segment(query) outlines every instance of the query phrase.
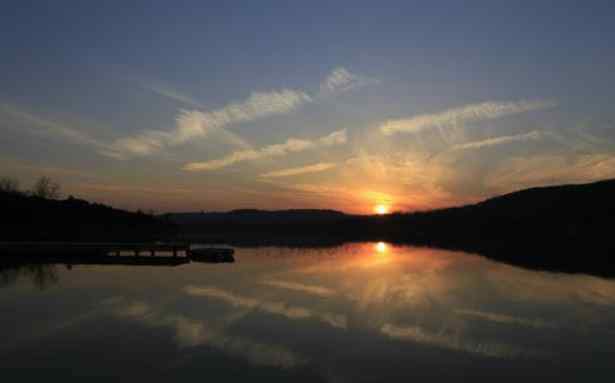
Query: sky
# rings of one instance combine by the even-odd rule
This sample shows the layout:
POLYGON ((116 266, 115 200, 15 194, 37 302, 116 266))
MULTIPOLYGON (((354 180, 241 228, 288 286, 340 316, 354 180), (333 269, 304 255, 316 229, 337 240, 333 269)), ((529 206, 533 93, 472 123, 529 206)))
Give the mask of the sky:
POLYGON ((329 208, 355 213, 371 213, 377 204, 393 211, 416 211, 475 202, 485 198, 529 187, 566 183, 578 183, 615 177, 615 73, 615 5, 608 1, 337 1, 333 2, 245 1, 58 1, 8 1, 0 6, 0 176, 16 177, 24 189, 45 174, 60 183, 63 193, 132 210, 164 212, 244 209, 329 208))

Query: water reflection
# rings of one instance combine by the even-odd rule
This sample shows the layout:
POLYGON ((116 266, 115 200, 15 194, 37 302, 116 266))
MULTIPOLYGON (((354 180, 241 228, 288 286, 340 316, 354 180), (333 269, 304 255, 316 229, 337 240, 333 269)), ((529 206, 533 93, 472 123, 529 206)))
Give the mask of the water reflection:
POLYGON ((288 368, 305 363, 303 359, 288 349, 270 344, 256 342, 243 338, 225 334, 224 327, 201 319, 192 318, 162 309, 152 307, 147 303, 140 301, 130 301, 122 297, 115 297, 103 301, 112 314, 120 318, 137 321, 151 328, 167 327, 172 329, 175 333, 175 339, 180 347, 192 347, 206 345, 220 350, 237 357, 244 358, 257 365, 263 365, 288 368))
POLYGON ((381 254, 385 254, 387 251, 387 245, 383 242, 379 242, 374 246, 377 253, 381 254))
MULTIPOLYGON (((237 263, 222 265, 193 264, 170 268, 115 266, 79 266, 70 271, 54 267, 55 274, 65 282, 45 297, 32 290, 22 291, 17 284, 0 290, 0 304, 16 308, 1 320, 12 323, 11 333, 0 325, 0 335, 20 346, 7 350, 0 347, 0 368, 24 361, 37 349, 45 355, 55 355, 53 365, 69 363, 88 357, 79 353, 91 338, 98 350, 116 361, 108 364, 111 376, 136 376, 150 379, 164 373, 176 380, 192 380, 215 360, 221 374, 210 378, 234 381, 232 372, 243 371, 249 376, 267 376, 269 380, 378 381, 417 377, 439 381, 458 380, 459 376, 477 381, 490 381, 507 375, 511 381, 539 377, 564 381, 599 380, 600 374, 611 370, 611 356, 615 349, 615 281, 588 276, 529 271, 466 254, 422 248, 400 247, 385 243, 362 243, 327 249, 237 248, 237 263), (39 342, 21 343, 15 336, 43 324, 50 328, 39 342), (143 353, 150 355, 149 370, 127 365, 122 361, 143 353), (40 349, 40 345, 68 343, 75 344, 76 349, 40 349), (115 339, 110 346, 101 341, 108 338, 115 339), (52 299, 53 309, 43 304, 52 299)), ((35 361, 44 364, 44 356, 35 361)))
POLYGON ((28 279, 34 286, 40 290, 44 290, 58 283, 59 279, 56 265, 42 264, 30 264, 2 265, 0 263, 0 287, 7 287, 15 284, 22 279, 28 279))

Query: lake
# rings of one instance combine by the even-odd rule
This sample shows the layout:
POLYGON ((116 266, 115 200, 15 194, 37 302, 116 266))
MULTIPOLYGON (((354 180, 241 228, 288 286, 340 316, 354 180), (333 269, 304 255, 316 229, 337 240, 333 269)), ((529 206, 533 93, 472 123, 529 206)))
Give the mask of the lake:
POLYGON ((76 381, 95 376, 101 380, 140 379, 147 381, 287 381, 332 382, 409 381, 506 381, 609 381, 615 370, 615 281, 598 277, 527 270, 464 253, 377 243, 358 243, 328 248, 300 248, 266 247, 236 248, 234 264, 191 263, 175 267, 155 266, 85 266, 45 265, 4 268, 0 273, 0 369, 3 379, 76 381))

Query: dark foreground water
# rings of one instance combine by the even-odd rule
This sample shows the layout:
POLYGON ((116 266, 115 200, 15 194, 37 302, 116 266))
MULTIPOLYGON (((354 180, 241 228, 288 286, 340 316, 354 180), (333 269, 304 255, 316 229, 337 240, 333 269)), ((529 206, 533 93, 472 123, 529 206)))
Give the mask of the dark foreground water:
POLYGON ((370 381, 566 381, 611 382, 615 371, 615 281, 584 275, 571 275, 525 270, 463 253, 368 243, 326 249, 238 248, 234 264, 189 264, 177 267, 115 266, 32 266, 0 271, 0 376, 3 381, 84 381, 85 376, 103 380, 184 381, 272 381, 347 382, 370 381))

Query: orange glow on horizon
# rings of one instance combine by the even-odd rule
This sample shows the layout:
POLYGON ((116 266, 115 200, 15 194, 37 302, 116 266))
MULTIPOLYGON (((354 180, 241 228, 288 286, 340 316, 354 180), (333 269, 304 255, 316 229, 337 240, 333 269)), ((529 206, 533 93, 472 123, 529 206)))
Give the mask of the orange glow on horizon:
POLYGON ((384 215, 389 213, 390 211, 390 207, 387 205, 383 204, 379 204, 374 207, 374 212, 379 215, 384 215))

